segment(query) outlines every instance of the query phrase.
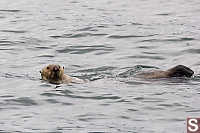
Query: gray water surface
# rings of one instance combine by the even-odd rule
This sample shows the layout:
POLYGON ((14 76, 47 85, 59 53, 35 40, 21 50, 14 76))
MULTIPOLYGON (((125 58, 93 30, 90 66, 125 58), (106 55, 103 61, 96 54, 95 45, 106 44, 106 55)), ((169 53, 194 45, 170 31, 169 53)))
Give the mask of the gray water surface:
POLYGON ((97 133, 186 133, 186 117, 199 117, 200 109, 200 86, 199 88, 200 79, 198 75, 200 70, 199 66, 200 48, 199 44, 200 36, 200 1, 181 0, 89 0, 15 0, 0 0, 0 83, 0 133, 6 133, 16 132, 23 133, 97 133), (190 79, 170 79, 148 80, 134 78, 133 75, 138 71, 144 70, 161 69, 165 70, 179 64, 186 65, 195 71, 195 77, 190 79), (65 73, 77 77, 90 80, 90 82, 83 84, 64 84, 57 86, 40 80, 40 75, 39 71, 48 64, 59 64, 65 67, 65 73))

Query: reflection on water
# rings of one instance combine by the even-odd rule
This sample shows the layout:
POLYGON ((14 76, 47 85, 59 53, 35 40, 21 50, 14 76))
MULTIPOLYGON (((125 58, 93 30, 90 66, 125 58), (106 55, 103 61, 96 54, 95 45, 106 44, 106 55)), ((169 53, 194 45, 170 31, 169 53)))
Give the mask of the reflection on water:
POLYGON ((1 84, 0 95, 1 127, 0 132, 31 132, 29 133, 40 132, 50 133, 67 132, 110 133, 116 132, 123 133, 127 132, 138 133, 149 133, 168 132, 172 133, 185 132, 186 122, 186 117, 198 117, 200 109, 198 101, 200 92, 199 87, 199 42, 199 3, 198 1, 140 1, 100 0, 87 1, 79 0, 65 1, 61 0, 55 1, 51 1, 33 0, 29 1, 23 0, 19 1, 7 0, 1 0, 0 5, 0 76, 1 84), (65 73, 80 78, 89 80, 86 84, 53 85, 41 80, 39 72, 45 65, 54 63, 65 66, 65 73), (196 72, 193 78, 152 79, 148 80, 135 78, 136 73, 142 71, 148 71, 160 69, 165 70, 179 64, 186 65, 196 72))

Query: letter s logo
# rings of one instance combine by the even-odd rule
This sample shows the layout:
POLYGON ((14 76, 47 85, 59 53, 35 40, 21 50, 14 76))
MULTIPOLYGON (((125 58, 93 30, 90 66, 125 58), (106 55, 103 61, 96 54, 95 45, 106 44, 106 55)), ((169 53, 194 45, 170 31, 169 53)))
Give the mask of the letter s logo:
POLYGON ((197 125, 198 121, 197 119, 189 119, 188 124, 188 129, 190 132, 194 132, 198 131, 198 123, 197 125), (193 128, 192 129, 192 127, 193 127, 193 128))

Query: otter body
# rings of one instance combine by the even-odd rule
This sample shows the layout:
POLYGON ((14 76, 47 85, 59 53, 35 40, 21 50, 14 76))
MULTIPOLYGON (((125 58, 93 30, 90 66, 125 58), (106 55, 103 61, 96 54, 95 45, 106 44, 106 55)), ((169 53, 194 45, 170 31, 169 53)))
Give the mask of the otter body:
POLYGON ((84 80, 69 76, 65 74, 64 73, 64 67, 62 67, 59 65, 58 65, 53 64, 49 65, 45 67, 40 71, 42 80, 45 80, 51 83, 55 84, 70 83, 72 82, 77 83, 83 83, 84 81, 84 80))
MULTIPOLYGON (((40 71, 42 79, 54 84, 71 83, 84 83, 85 81, 81 79, 74 77, 69 76, 65 74, 64 73, 64 67, 59 66, 61 65, 56 65, 52 64, 45 67, 40 71)), ((136 74, 136 77, 141 78, 151 79, 162 78, 179 77, 193 77, 191 76, 195 73, 191 69, 183 65, 179 65, 164 71, 155 71, 151 72, 141 73, 136 74)))
POLYGON ((176 66, 172 68, 165 71, 155 71, 151 72, 143 73, 136 74, 136 77, 143 78, 152 79, 159 78, 163 78, 178 77, 190 77, 194 74, 193 70, 192 70, 189 68, 183 65, 180 65, 176 66))

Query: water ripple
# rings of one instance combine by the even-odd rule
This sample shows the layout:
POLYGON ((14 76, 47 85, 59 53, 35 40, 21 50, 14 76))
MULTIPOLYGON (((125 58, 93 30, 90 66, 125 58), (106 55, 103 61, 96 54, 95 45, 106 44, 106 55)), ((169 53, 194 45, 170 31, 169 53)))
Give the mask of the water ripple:
POLYGON ((131 22, 132 25, 143 25, 143 24, 135 22, 131 22))
POLYGON ((186 53, 190 53, 199 54, 200 53, 200 49, 196 49, 192 48, 191 49, 183 50, 182 52, 186 53))
POLYGON ((96 131, 92 132, 87 132, 90 133, 110 133, 108 132, 96 131))
POLYGON ((93 68, 81 70, 76 71, 79 72, 90 72, 88 73, 93 72, 102 72, 100 73, 112 70, 113 70, 117 67, 107 66, 103 66, 101 67, 93 68))
POLYGON ((20 44, 24 44, 26 42, 20 41, 12 41, 4 40, 0 40, 0 46, 8 46, 20 44))
POLYGON ((119 99, 122 97, 116 96, 102 96, 104 95, 100 96, 87 96, 73 95, 66 94, 63 96, 66 96, 72 98, 84 99, 97 100, 103 100, 107 99, 114 100, 119 99))
POLYGON ((94 27, 86 27, 84 28, 79 29, 76 31, 91 31, 92 29, 92 32, 94 27))
POLYGON ((156 46, 139 46, 135 48, 144 49, 154 49, 158 47, 156 46))
POLYGON ((153 34, 151 35, 111 35, 107 37, 110 38, 117 39, 130 38, 136 38, 145 37, 149 37, 157 35, 158 34, 153 34))
POLYGON ((137 55, 133 56, 129 56, 125 58, 130 58, 143 59, 151 59, 160 60, 164 60, 166 58, 159 56, 150 56, 140 55, 137 55))
POLYGON ((28 75, 30 74, 25 74, 21 73, 23 74, 19 73, 21 74, 15 73, 2 73, 0 76, 6 78, 11 79, 9 78, 14 79, 14 78, 19 79, 28 79, 34 81, 39 79, 39 78, 28 75))
POLYGON ((165 110, 165 108, 155 107, 149 106, 144 107, 145 110, 165 110))
POLYGON ((195 38, 183 37, 184 38, 180 38, 168 39, 148 39, 140 41, 141 42, 179 42, 186 41, 190 41, 197 40, 195 38))
POLYGON ((54 55, 50 55, 44 54, 45 55, 40 55, 36 57, 38 58, 51 58, 56 57, 54 55))
POLYGON ((28 97, 20 97, 22 98, 8 99, 4 101, 6 101, 8 105, 18 105, 29 106, 38 105, 36 102, 28 97))
POLYGON ((128 109, 128 111, 135 112, 140 111, 137 109, 130 108, 132 109, 128 109))
POLYGON ((78 77, 82 79, 87 79, 91 81, 102 79, 108 77, 113 77, 113 75, 112 71, 113 71, 117 68, 115 67, 107 66, 103 66, 101 67, 93 68, 81 70, 76 71, 75 73, 84 73, 80 76, 78 77))
POLYGON ((70 91, 61 90, 60 93, 55 93, 47 92, 40 94, 44 96, 49 96, 47 97, 52 96, 62 96, 72 98, 79 99, 83 99, 98 100, 103 100, 107 99, 114 100, 121 99, 121 97, 117 96, 112 96, 114 95, 108 96, 103 95, 105 94, 98 96, 99 95, 95 96, 83 96, 76 94, 71 93, 71 91, 69 92, 70 91))
POLYGON ((105 36, 109 34, 101 33, 78 33, 76 34, 70 34, 56 35, 52 35, 49 37, 56 38, 54 39, 59 38, 78 38, 90 36, 95 36, 93 37, 97 36, 95 37, 101 36, 105 36))
POLYGON ((12 12, 15 13, 23 11, 21 10, 7 10, 1 9, 0 12, 12 12))
POLYGON ((71 103, 65 102, 61 102, 55 99, 46 99, 45 101, 49 102, 47 103, 56 104, 61 103, 63 105, 68 105, 66 106, 70 105, 74 105, 71 103))
POLYGON ((0 51, 10 51, 11 50, 12 51, 17 49, 11 48, 0 48, 0 51))
POLYGON ((2 98, 10 98, 15 96, 9 95, 2 95, 4 96, 0 96, 2 98))
POLYGON ((106 119, 104 114, 94 114, 86 113, 88 114, 78 115, 76 116, 80 119, 79 120, 83 121, 88 122, 92 120, 105 119, 106 119))
MULTIPOLYGON (((159 103, 164 101, 167 99, 159 98, 145 97, 135 97, 134 99, 138 101, 149 102, 159 103)), ((161 103, 160 105, 162 105, 161 103)))
POLYGON ((198 112, 199 114, 200 110, 200 109, 193 109, 191 110, 186 110, 186 112, 198 112))
POLYGON ((162 103, 164 104, 158 104, 157 106, 165 107, 169 108, 167 107, 175 107, 179 106, 179 107, 184 105, 177 103, 166 104, 162 103))
POLYGON ((110 52, 114 50, 114 47, 110 47, 102 45, 96 45, 92 46, 69 46, 64 48, 64 49, 58 50, 56 51, 60 53, 64 53, 79 54, 83 54, 92 52, 97 51, 103 51, 110 52))
POLYGON ((1 32, 12 33, 26 33, 28 31, 20 30, 0 30, 1 32))
POLYGON ((162 16, 170 16, 174 14, 172 13, 160 13, 155 15, 162 16))

